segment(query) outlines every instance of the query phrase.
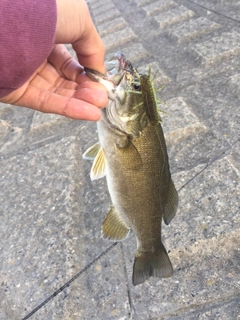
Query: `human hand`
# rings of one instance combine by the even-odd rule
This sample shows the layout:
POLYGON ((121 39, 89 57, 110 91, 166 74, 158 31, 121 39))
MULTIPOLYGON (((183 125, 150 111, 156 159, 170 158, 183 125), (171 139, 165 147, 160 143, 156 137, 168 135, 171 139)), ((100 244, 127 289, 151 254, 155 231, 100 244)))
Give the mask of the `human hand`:
POLYGON ((8 95, 0 99, 1 102, 8 103, 31 108, 40 111, 48 113, 54 113, 77 119, 92 120, 94 121, 99 120, 101 114, 99 108, 104 107, 108 100, 105 87, 98 83, 93 82, 84 74, 82 65, 105 73, 104 62, 104 46, 93 24, 85 1, 81 0, 57 0, 58 14, 55 41, 56 44, 48 57, 25 84, 8 95), (62 43, 71 43, 77 55, 79 61, 81 65, 75 60, 71 56, 65 47, 62 43))

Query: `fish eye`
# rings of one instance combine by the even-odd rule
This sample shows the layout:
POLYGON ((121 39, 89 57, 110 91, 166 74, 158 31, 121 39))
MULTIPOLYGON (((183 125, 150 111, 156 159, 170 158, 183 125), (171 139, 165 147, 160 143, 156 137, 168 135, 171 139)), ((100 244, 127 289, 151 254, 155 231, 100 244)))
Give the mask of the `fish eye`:
POLYGON ((141 85, 136 83, 133 83, 132 86, 135 91, 140 91, 141 89, 141 85))

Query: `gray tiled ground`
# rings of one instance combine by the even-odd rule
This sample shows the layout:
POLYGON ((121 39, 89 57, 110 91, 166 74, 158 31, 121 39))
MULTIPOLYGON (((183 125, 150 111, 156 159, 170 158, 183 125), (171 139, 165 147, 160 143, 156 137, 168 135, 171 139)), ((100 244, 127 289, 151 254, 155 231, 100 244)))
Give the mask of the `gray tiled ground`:
MULTIPOLYGON (((91 12, 108 50, 106 56, 110 56, 117 50, 122 50, 138 69, 146 72, 148 64, 152 66, 153 73, 157 72, 156 85, 161 89, 157 96, 163 103, 158 107, 170 115, 162 115, 163 126, 168 146, 171 169, 180 197, 179 210, 171 225, 163 227, 163 238, 174 266, 174 276, 169 279, 152 279, 136 287, 131 285, 131 278, 136 242, 132 234, 122 243, 117 245, 97 261, 70 285, 29 318, 39 320, 86 320, 90 319, 181 320, 209 319, 233 320, 240 319, 240 155, 240 114, 239 109, 240 87, 239 41, 240 35, 240 1, 133 0, 110 1, 88 0, 91 12)), ((0 320, 21 320, 112 244, 101 239, 100 229, 110 202, 105 180, 91 182, 89 178, 91 163, 82 161, 82 153, 97 140, 96 124, 72 120, 59 116, 42 114, 26 109, 1 104, 0 115, 0 197, 1 201, 0 248, 0 320)))

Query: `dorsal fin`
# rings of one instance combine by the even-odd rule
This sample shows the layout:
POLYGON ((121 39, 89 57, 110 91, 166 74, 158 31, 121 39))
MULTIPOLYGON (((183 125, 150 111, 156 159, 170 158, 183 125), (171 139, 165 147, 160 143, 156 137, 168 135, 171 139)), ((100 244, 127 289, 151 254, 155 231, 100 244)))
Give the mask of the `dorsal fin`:
POLYGON ((157 102, 156 91, 154 87, 153 82, 154 79, 151 80, 150 76, 151 74, 151 70, 149 67, 149 70, 148 75, 142 75, 140 76, 141 88, 144 106, 145 106, 147 115, 151 124, 156 125, 161 122, 161 118, 158 111, 157 102))
POLYGON ((167 201, 164 209, 164 213, 163 217, 165 224, 169 224, 175 215, 177 211, 178 203, 178 194, 175 188, 174 184, 172 180, 170 180, 167 197, 167 201))

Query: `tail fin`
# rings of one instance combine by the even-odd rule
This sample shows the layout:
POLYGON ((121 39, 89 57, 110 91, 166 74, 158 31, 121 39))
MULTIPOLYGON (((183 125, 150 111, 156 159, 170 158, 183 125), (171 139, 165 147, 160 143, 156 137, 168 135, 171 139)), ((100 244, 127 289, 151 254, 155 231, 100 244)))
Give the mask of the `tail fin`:
POLYGON ((167 278, 172 276, 173 272, 172 264, 162 243, 161 243, 160 247, 154 252, 137 252, 134 263, 132 281, 134 286, 142 283, 146 280, 152 276, 162 278, 167 278))

